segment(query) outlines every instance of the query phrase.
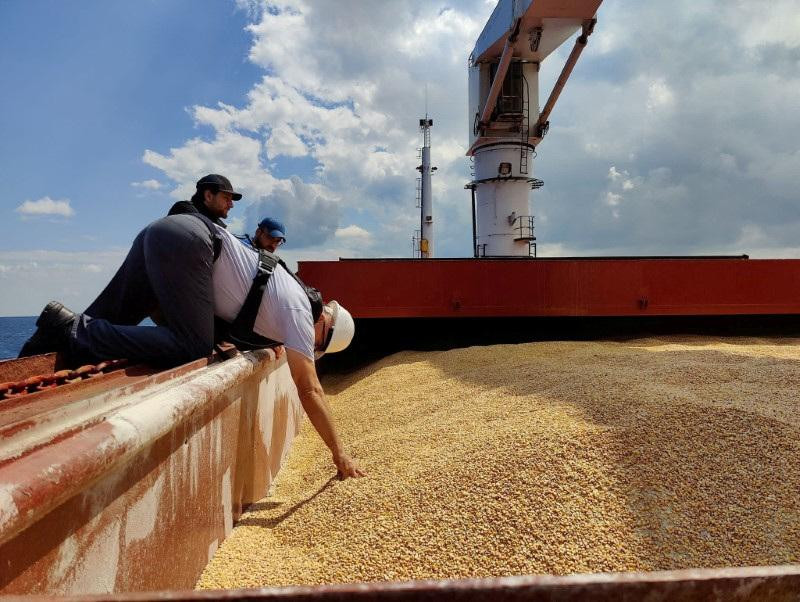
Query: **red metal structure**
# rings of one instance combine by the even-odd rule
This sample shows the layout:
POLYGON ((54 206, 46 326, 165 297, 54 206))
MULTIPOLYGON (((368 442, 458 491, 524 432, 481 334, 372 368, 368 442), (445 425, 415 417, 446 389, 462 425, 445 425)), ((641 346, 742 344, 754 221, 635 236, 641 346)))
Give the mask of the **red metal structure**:
POLYGON ((52 595, 191 588, 218 546, 230 533, 243 508, 265 496, 302 422, 302 411, 285 361, 279 361, 270 349, 239 355, 223 362, 216 355, 161 372, 143 365, 123 366, 119 361, 67 372, 63 383, 55 376, 60 360, 54 353, 0 363, 0 376, 12 394, 0 399, 0 596, 27 594, 52 595))
POLYGON ((320 289, 327 299, 337 299, 357 318, 486 318, 509 317, 601 317, 775 315, 800 314, 800 260, 786 259, 752 260, 741 256, 737 257, 624 258, 478 259, 395 260, 383 259, 300 262, 299 275, 306 282, 320 289))
POLYGON ((88 596, 27 596, 27 602, 100 602, 106 600, 118 602, 208 602, 212 601, 243 602, 445 602, 459 601, 492 602, 610 602, 646 600, 652 602, 705 602, 709 601, 758 602, 791 601, 800 599, 800 568, 790 565, 783 566, 705 569, 638 573, 595 574, 562 576, 522 576, 498 578, 374 583, 298 587, 192 591, 169 591, 88 596))

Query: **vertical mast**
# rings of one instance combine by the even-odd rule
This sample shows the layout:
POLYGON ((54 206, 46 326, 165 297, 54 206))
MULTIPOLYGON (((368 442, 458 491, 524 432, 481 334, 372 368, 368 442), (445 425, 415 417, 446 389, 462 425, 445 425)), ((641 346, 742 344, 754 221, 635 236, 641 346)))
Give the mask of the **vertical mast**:
POLYGON ((425 90, 425 118, 419 120, 419 127, 423 137, 422 147, 417 149, 420 163, 416 169, 421 173, 416 182, 416 206, 420 211, 420 226, 412 238, 412 253, 415 258, 425 259, 434 257, 434 232, 432 206, 432 192, 431 179, 432 173, 438 169, 431 166, 430 147, 430 129, 433 125, 433 120, 428 118, 428 92, 426 83, 425 90))
POLYGON ((423 145, 421 151, 421 165, 417 168, 421 171, 420 234, 420 258, 432 258, 434 254, 434 231, 432 209, 431 172, 437 168, 431 168, 430 151, 430 129, 433 125, 433 120, 428 118, 426 113, 426 118, 420 120, 420 129, 423 134, 423 145))

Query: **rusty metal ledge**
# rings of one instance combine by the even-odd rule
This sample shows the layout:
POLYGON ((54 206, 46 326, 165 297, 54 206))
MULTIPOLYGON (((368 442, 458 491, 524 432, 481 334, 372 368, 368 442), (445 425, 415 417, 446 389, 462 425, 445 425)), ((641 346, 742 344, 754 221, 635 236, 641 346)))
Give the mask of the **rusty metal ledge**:
POLYGON ((14 597, 0 598, 4 601, 35 602, 41 600, 57 600, 61 602, 97 602, 104 601, 127 602, 165 601, 171 602, 225 600, 235 601, 252 600, 341 602, 348 601, 410 601, 441 602, 455 600, 468 600, 492 602, 585 602, 646 600, 650 602, 669 601, 702 602, 729 601, 800 601, 800 565, 780 566, 685 570, 641 573, 612 573, 563 576, 526 576, 501 578, 403 582, 276 588, 205 591, 170 591, 115 595, 52 597, 14 597))
POLYGON ((7 542, 30 525, 159 438, 169 432, 195 412, 210 404, 227 404, 232 401, 224 393, 254 374, 259 364, 275 360, 274 351, 265 350, 240 355, 228 361, 211 365, 141 391, 127 398, 124 407, 113 409, 98 422, 78 432, 68 432, 66 436, 0 467, 0 544, 7 542))

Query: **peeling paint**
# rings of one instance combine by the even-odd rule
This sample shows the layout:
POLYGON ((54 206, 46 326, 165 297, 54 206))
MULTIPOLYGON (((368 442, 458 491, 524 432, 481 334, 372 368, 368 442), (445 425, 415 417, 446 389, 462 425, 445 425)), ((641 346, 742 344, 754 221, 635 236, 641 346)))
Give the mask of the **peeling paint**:
POLYGON ((83 499, 84 507, 88 508, 89 512, 94 518, 91 524, 96 524, 101 518, 101 514, 103 510, 108 504, 109 500, 113 498, 114 492, 125 479, 125 471, 121 470, 111 472, 107 473, 101 481, 91 488, 83 492, 83 499))
POLYGON ((120 551, 120 522, 116 519, 105 529, 97 533, 88 549, 82 554, 75 568, 73 579, 66 586, 66 590, 59 593, 71 594, 110 593, 115 591, 115 587, 120 551))
POLYGON ((74 563, 79 547, 74 535, 64 540, 58 549, 58 556, 56 561, 48 573, 48 581, 51 590, 58 587, 67 575, 74 563))
POLYGON ((226 471, 223 477, 221 487, 221 494, 223 506, 224 533, 226 538, 230 535, 233 527, 232 500, 231 471, 230 466, 226 471))
MULTIPOLYGON (((161 388, 155 393, 144 395, 135 403, 118 411, 107 420, 117 441, 129 441, 137 445, 145 445, 156 440, 186 418, 192 410, 205 404, 208 400, 220 395, 225 388, 233 386, 242 375, 235 368, 251 363, 244 359, 238 360, 229 360, 235 365, 208 367, 193 373, 190 382, 174 383, 168 388, 161 388)), ((252 369, 252 365, 247 366, 252 369)))
POLYGON ((272 435, 274 411, 276 402, 274 380, 272 376, 262 382, 259 387, 258 422, 258 430, 263 444, 266 449, 270 449, 272 435))
POLYGON ((270 450, 270 455, 266 468, 267 486, 271 488, 273 481, 288 457, 292 441, 299 432, 305 415, 301 405, 287 364, 283 362, 262 382, 259 391, 259 401, 257 413, 258 427, 256 435, 262 442, 265 449, 270 450))
POLYGON ((215 421, 213 429, 214 442, 213 445, 215 454, 214 459, 213 466, 220 466, 222 463, 223 446, 222 427, 221 421, 215 421))
MULTIPOLYGON (((167 469, 167 477, 169 485, 169 489, 174 492, 180 491, 181 479, 181 459, 179 453, 173 453, 169 458, 167 469)), ((179 502, 178 495, 171 495, 170 513, 170 517, 173 518, 178 514, 177 506, 179 502)))
MULTIPOLYGON (((204 565, 232 531, 235 509, 266 494, 265 476, 275 458, 284 457, 295 427, 284 429, 290 437, 274 436, 264 448, 253 423, 273 415, 276 403, 287 408, 293 425, 300 400, 275 399, 275 390, 294 391, 285 361, 279 366, 266 351, 202 368, 120 396, 120 390, 103 393, 111 403, 94 424, 66 437, 60 437, 0 469, 0 537, 5 544, 1 568, 18 577, 0 587, 2 594, 80 594, 161 589, 168 583, 170 588, 192 587, 204 565), (36 549, 33 544, 48 552, 35 558, 14 552, 36 549), (242 438, 259 448, 256 454, 242 447, 242 438)), ((71 429, 70 415, 60 426, 71 429)))
POLYGON ((188 474, 190 478, 190 488, 192 495, 197 494, 199 486, 201 462, 201 452, 203 444, 202 440, 206 434, 206 428, 195 432, 188 440, 187 444, 188 448, 186 451, 186 460, 188 464, 188 474))
POLYGON ((0 485, 0 530, 17 518, 18 514, 18 508, 13 498, 12 493, 14 486, 10 484, 0 485))
POLYGON ((162 472, 155 482, 129 510, 126 515, 125 524, 125 545, 150 537, 153 532, 157 521, 165 477, 162 472))

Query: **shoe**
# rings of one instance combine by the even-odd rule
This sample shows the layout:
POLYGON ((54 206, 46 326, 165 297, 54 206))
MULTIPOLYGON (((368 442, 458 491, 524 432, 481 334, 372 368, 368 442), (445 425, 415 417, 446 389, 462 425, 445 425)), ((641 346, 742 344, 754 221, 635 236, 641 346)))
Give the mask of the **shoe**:
POLYGON ((69 337, 72 325, 77 317, 75 313, 71 311, 58 302, 52 301, 46 305, 36 322, 37 329, 22 347, 18 357, 25 357, 52 352, 62 351, 68 349, 69 337))

